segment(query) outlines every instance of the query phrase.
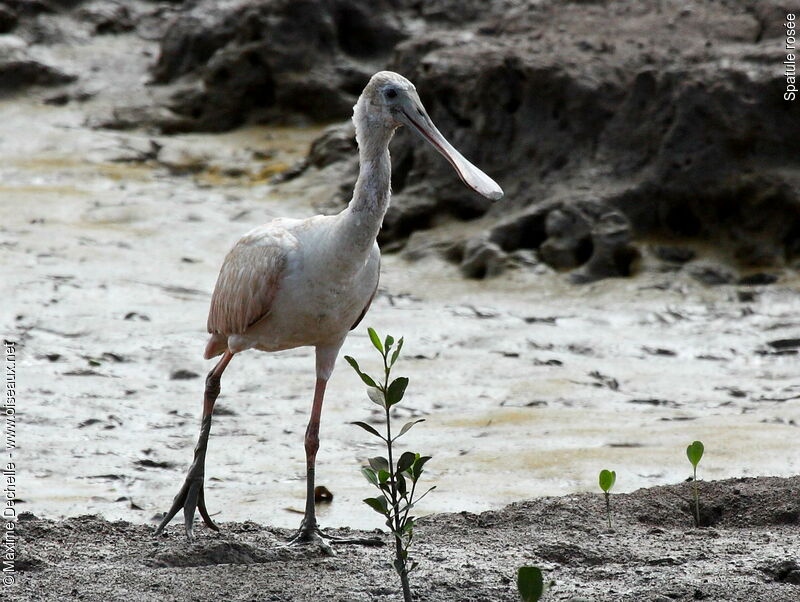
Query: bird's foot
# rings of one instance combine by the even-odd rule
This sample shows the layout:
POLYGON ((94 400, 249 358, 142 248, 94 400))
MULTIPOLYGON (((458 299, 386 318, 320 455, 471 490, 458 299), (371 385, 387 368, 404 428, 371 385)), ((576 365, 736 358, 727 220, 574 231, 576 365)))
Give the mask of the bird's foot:
POLYGON ((288 540, 287 545, 291 546, 296 545, 317 545, 326 555, 335 556, 335 552, 330 544, 349 544, 354 545, 377 546, 384 545, 385 541, 375 538, 349 538, 339 537, 324 533, 318 527, 315 522, 309 526, 304 519, 296 534, 288 540))
POLYGON ((316 524, 310 527, 306 527, 305 520, 297 532, 297 533, 288 540, 286 546, 305 545, 314 545, 320 548, 323 553, 328 556, 335 556, 335 552, 327 540, 328 538, 321 531, 316 524))
POLYGON ((156 536, 160 535, 166 526, 182 507, 184 512, 184 519, 186 536, 189 541, 194 540, 193 527, 195 509, 199 510, 205 524, 214 531, 219 531, 219 527, 211 520, 204 501, 204 476, 193 476, 191 469, 184 483, 174 500, 172 506, 160 523, 155 532, 156 536))

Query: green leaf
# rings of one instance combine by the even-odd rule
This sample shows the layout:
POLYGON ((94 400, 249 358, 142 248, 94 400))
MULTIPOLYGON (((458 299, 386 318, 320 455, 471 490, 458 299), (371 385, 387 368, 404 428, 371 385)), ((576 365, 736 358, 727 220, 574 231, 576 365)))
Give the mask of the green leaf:
POLYGON ((368 424, 360 421, 350 423, 360 427, 366 431, 385 441, 385 439, 375 428, 368 424))
POLYGON ((361 371, 359 366, 357 362, 353 357, 345 355, 344 358, 356 372, 360 375, 361 371))
POLYGON ((389 471, 389 467, 388 460, 383 457, 375 457, 369 459, 368 462, 371 468, 376 471, 383 470, 389 471))
POLYGON ((423 471, 423 466, 432 458, 429 456, 423 456, 417 458, 414 464, 409 472, 413 481, 417 481, 421 475, 423 471))
POLYGON ((517 583, 518 591, 523 602, 538 602, 544 592, 544 585, 542 572, 538 567, 528 566, 518 568, 517 583))
POLYGON ((394 343, 394 338, 390 335, 385 336, 384 345, 387 355, 391 349, 394 343))
POLYGON ((397 473, 401 473, 406 471, 412 466, 419 456, 411 451, 403 453, 398 461, 397 468, 397 473))
POLYGON ((374 347, 383 355, 384 353, 384 349, 380 339, 378 335, 374 329, 370 327, 368 330, 369 337, 374 347))
POLYGON ((393 438, 394 441, 404 434, 416 424, 425 421, 424 417, 423 419, 419 419, 406 423, 401 429, 398 435, 393 438))
POLYGON ((367 392, 369 399, 374 403, 385 409, 385 400, 383 392, 379 388, 373 387, 368 387, 367 392))
POLYGON ((702 442, 698 441, 694 441, 692 444, 687 447, 686 453, 688 458, 692 465, 696 468, 700 461, 703 455, 704 451, 704 446, 702 442))
POLYGON ((376 388, 377 386, 374 380, 368 375, 364 373, 360 373, 359 375, 361 379, 368 387, 372 388, 376 388))
POLYGON ((376 486, 380 485, 379 484, 378 479, 375 471, 368 467, 362 467, 361 472, 370 483, 376 486))
POLYGON ((390 407, 400 402, 402 399, 409 381, 407 377, 399 377, 390 384, 386 396, 387 407, 390 407))
POLYGON ((367 498, 362 501, 369 506, 374 510, 379 513, 385 516, 388 514, 388 506, 386 498, 383 496, 372 498, 367 498))
POLYGON ((368 375, 364 373, 360 370, 359 366, 355 359, 350 356, 345 356, 345 359, 357 373, 362 380, 367 386, 371 387, 375 387, 377 386, 373 379, 368 375))
POLYGON ((609 492, 615 483, 616 477, 615 471, 609 471, 604 469, 600 472, 599 477, 599 485, 601 489, 605 492, 609 492))
POLYGON ((386 470, 382 469, 378 471, 378 479, 381 484, 386 483, 392 475, 386 470))
POLYGON ((406 481, 402 474, 398 473, 396 479, 397 489, 401 496, 401 497, 405 497, 407 492, 407 488, 406 481))
POLYGON ((403 346, 404 339, 401 337, 398 342, 398 343, 397 347, 392 355, 391 361, 390 363, 390 367, 394 366, 394 365, 398 358, 401 350, 403 346))

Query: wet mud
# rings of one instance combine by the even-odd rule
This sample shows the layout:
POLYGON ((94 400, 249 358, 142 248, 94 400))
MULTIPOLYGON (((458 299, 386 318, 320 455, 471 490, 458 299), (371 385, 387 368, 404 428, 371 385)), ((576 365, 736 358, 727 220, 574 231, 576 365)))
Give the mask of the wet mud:
MULTIPOLYGON (((551 585, 546 600, 653 602, 705 600, 780 602, 796 599, 800 588, 796 536, 800 481, 796 478, 737 479, 700 483, 702 527, 693 527, 690 483, 641 490, 612 497, 612 529, 607 528, 601 494, 585 494, 532 500, 477 514, 466 512, 430 516, 419 523, 414 558, 420 563, 410 580, 418 601, 518 601, 514 582, 518 566, 533 564, 540 566, 551 585)), ((390 547, 338 547, 336 557, 324 557, 309 550, 284 546, 291 532, 250 522, 223 523, 220 535, 201 528, 193 545, 174 532, 156 540, 150 527, 88 515, 57 521, 40 519, 28 514, 19 518, 20 565, 25 567, 16 599, 43 601, 78 597, 84 600, 285 600, 386 601, 402 599, 389 561, 390 547)), ((353 535, 351 530, 336 530, 336 534, 353 535)))
MULTIPOLYGON (((298 178, 293 176, 323 128, 251 125, 228 133, 163 135, 136 128, 98 129, 124 100, 148 99, 145 73, 154 58, 154 42, 141 35, 122 34, 36 47, 37 58, 65 73, 92 73, 63 89, 32 88, 27 94, 0 98, 0 252, 2 259, 0 330, 18 343, 19 511, 33 513, 20 519, 22 584, 13 594, 21 599, 269 599, 391 600, 396 593, 384 550, 343 549, 335 560, 278 547, 300 520, 304 493, 303 435, 313 394, 312 350, 237 356, 222 384, 207 461, 207 504, 224 531, 187 548, 176 522, 165 539, 152 539, 152 528, 180 485, 199 429, 207 306, 221 260, 239 235, 276 215, 299 217, 329 210, 342 178, 341 164, 317 158, 298 178)), ((403 442, 433 457, 425 471, 436 488, 419 509, 435 515, 420 530, 420 595, 423 600, 512 600, 514 569, 522 563, 539 563, 554 577, 553 599, 632 600, 788 600, 797 591, 797 455, 800 391, 795 372, 800 345, 796 272, 785 266, 731 275, 723 252, 694 238, 642 238, 635 276, 575 286, 570 278, 525 252, 498 279, 464 280, 461 267, 429 249, 485 232, 497 222, 489 217, 466 222, 445 220, 432 232, 411 234, 403 253, 385 255, 379 292, 363 325, 351 335, 342 351, 375 368, 365 326, 407 338, 398 372, 412 380, 398 418, 425 417, 403 442), (684 507, 691 470, 683 450, 695 438, 707 444, 701 473, 709 526, 694 530, 684 507), (616 469, 615 533, 603 531, 601 498, 592 494, 601 468, 616 469), (785 479, 714 480, 771 475, 785 479)), ((369 491, 357 469, 379 450, 350 422, 380 422, 357 379, 342 361, 333 376, 324 408, 317 476, 334 497, 317 511, 323 527, 371 530, 382 524, 361 501, 369 491)))

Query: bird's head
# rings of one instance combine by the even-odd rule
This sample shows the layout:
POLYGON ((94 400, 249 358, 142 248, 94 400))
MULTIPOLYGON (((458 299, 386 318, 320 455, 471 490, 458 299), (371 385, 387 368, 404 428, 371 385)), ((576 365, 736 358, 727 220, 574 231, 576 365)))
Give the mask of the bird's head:
POLYGON ((405 125, 428 142, 449 161, 462 181, 473 190, 490 199, 497 200, 503 197, 503 192, 499 185, 482 171, 464 158, 444 137, 430 119, 412 83, 401 75, 388 71, 382 71, 373 75, 354 108, 354 118, 359 146, 367 144, 371 135, 380 132, 390 135, 398 127, 405 125))

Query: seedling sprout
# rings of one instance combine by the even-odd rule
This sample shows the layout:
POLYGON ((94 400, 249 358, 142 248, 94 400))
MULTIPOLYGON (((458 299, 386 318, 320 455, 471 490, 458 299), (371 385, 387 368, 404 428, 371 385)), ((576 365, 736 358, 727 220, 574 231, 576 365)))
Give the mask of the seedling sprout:
POLYGON ((704 446, 702 442, 698 441, 695 441, 687 447, 686 452, 688 458, 693 467, 693 485, 695 508, 695 524, 698 528, 700 525, 699 498, 697 479, 697 467, 704 453, 704 446))

